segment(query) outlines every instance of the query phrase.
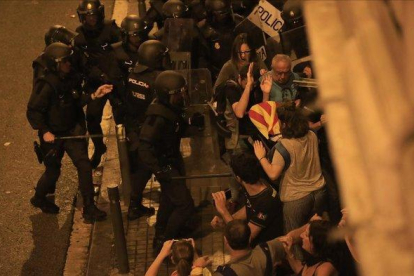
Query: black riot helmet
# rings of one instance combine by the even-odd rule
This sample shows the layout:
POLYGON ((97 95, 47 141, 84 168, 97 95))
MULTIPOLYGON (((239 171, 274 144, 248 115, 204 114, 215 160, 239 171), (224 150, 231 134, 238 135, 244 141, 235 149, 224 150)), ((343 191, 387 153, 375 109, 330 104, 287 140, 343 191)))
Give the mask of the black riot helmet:
POLYGON ((79 34, 75 32, 68 29, 63 26, 59 25, 53 25, 45 34, 45 42, 46 46, 48 46, 53 43, 56 42, 60 42, 70 46, 71 44, 72 46, 73 42, 74 38, 79 34))
POLYGON ((188 12, 188 8, 182 1, 178 0, 169 0, 162 6, 162 11, 164 18, 181 18, 185 17, 187 12, 188 12))
POLYGON ((231 0, 207 0, 205 1, 205 5, 207 12, 207 18, 208 18, 210 22, 214 22, 220 24, 224 22, 229 20, 232 16, 231 0))
POLYGON ((231 11, 231 0, 206 0, 205 2, 205 6, 207 10, 208 13, 230 13, 231 11))
POLYGON ((180 73, 171 70, 167 70, 159 74, 156 79, 154 87, 159 102, 164 104, 169 105, 176 107, 183 107, 184 103, 185 91, 186 91, 187 83, 184 77, 180 73))
POLYGON ((79 5, 77 9, 78 16, 81 23, 83 24, 85 23, 86 15, 97 15, 98 17, 98 22, 102 22, 105 18, 104 5, 101 4, 99 0, 82 0, 79 5))
POLYGON ((191 12, 191 18, 192 18, 197 22, 199 22, 207 18, 207 11, 205 5, 199 0, 194 0, 190 2, 192 3, 188 3, 189 8, 191 12))
POLYGON ((46 62, 46 64, 49 70, 56 72, 58 71, 59 63, 66 60, 70 58, 70 57, 73 53, 73 50, 67 45, 63 43, 59 42, 55 42, 46 47, 43 56, 46 62))
POLYGON ((142 71, 139 69, 145 67, 155 70, 160 70, 166 67, 166 64, 169 63, 169 57, 168 48, 158 40, 148 40, 141 44, 138 50, 138 63, 135 68, 138 68, 138 71, 142 71))
POLYGON ((284 21, 288 23, 291 28, 294 28, 299 27, 303 25, 303 21, 302 0, 289 0, 283 5, 283 10, 281 15, 284 21))
POLYGON ((127 15, 123 20, 121 24, 121 30, 123 39, 123 43, 127 43, 128 39, 128 36, 137 36, 142 40, 147 40, 148 38, 149 29, 147 23, 136 15, 127 15))

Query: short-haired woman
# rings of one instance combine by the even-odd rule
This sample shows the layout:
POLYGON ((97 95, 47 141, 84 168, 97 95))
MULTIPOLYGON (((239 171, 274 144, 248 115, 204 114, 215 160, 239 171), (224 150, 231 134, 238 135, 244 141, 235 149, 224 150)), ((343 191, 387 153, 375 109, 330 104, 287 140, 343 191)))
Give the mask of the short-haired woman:
POLYGON ((280 126, 282 137, 280 141, 289 153, 291 161, 289 166, 282 175, 285 164, 283 156, 276 150, 273 156, 269 160, 266 158, 266 151, 261 142, 256 141, 254 145, 255 154, 258 159, 265 172, 271 180, 275 180, 281 176, 279 191, 280 198, 283 203, 283 207, 284 229, 286 233, 307 223, 314 213, 321 214, 325 209, 325 200, 326 196, 325 185, 325 180, 322 174, 319 157, 317 136, 313 131, 309 130, 308 122, 300 109, 296 107, 294 101, 287 101, 277 108, 277 114, 280 121, 280 126))

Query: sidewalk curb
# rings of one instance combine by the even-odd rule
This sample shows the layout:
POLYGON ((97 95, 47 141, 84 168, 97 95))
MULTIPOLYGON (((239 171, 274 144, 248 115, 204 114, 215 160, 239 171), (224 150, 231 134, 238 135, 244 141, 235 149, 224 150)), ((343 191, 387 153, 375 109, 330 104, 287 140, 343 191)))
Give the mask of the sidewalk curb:
MULTIPOLYGON (((109 268, 114 267, 111 265, 112 243, 112 232, 107 192, 106 188, 108 183, 119 183, 119 164, 117 152, 116 137, 111 137, 105 141, 108 149, 104 157, 102 162, 105 168, 101 168, 101 175, 94 175, 94 183, 97 183, 96 178, 101 185, 100 190, 100 195, 97 202, 97 206, 108 213, 108 217, 106 221, 100 222, 93 224, 84 224, 82 216, 82 200, 78 193, 75 199, 75 204, 72 230, 63 273, 64 276, 93 275, 104 275, 102 266, 103 262, 95 263, 91 257, 95 250, 95 243, 102 240, 108 243, 108 252, 99 252, 102 256, 109 268), (108 173, 103 175, 104 171, 108 173)), ((130 1, 126 0, 115 0, 114 2, 112 19, 116 20, 119 26, 123 18, 127 15, 130 1)), ((115 124, 112 118, 112 109, 108 102, 104 109, 103 119, 101 124, 104 135, 115 133, 115 124)), ((101 256, 95 259, 100 260, 101 256)))
MULTIPOLYGON (((120 184, 119 162, 117 148, 117 142, 115 137, 109 137, 107 144, 108 149, 100 192, 100 196, 97 203, 98 208, 107 212, 108 216, 106 220, 101 222, 95 223, 91 239, 90 240, 90 248, 88 258, 88 263, 86 271, 86 275, 109 275, 115 264, 113 263, 115 259, 115 250, 113 240, 113 233, 109 201, 107 187, 112 184, 120 184)), ((112 124, 110 130, 111 134, 115 132, 114 124, 112 124)))
MULTIPOLYGON (((92 247, 94 233, 100 224, 106 223, 109 219, 102 222, 97 222, 94 224, 85 224, 82 217, 82 206, 83 206, 81 197, 78 193, 74 212, 72 231, 70 238, 70 244, 67 252, 67 256, 63 276, 88 275, 90 254, 92 247)), ((112 118, 112 112, 111 107, 108 103, 105 107, 103 119, 101 124, 104 135, 114 132, 114 122, 112 118)), ((96 170, 94 174, 94 183, 102 183, 100 190, 100 194, 98 202, 98 207, 108 212, 107 208, 99 203, 107 201, 104 197, 103 190, 106 194, 106 189, 103 174, 103 167, 102 170, 96 170)), ((116 137, 111 137, 104 142, 108 145, 108 150, 104 157, 105 171, 112 169, 105 164, 111 161, 116 151, 116 137)), ((107 232, 112 234, 112 231, 107 232)))

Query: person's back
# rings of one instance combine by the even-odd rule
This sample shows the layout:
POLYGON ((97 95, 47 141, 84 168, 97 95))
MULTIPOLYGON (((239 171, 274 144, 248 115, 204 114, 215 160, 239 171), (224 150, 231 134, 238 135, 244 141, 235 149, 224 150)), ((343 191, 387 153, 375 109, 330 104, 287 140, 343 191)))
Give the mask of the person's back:
POLYGON ((231 258, 227 264, 218 267, 213 275, 216 276, 236 275, 240 276, 263 275, 272 275, 274 265, 281 262, 285 257, 285 251, 281 242, 275 239, 257 246, 253 249, 249 249, 249 244, 250 230, 246 222, 239 220, 234 220, 226 225, 225 232, 225 247, 229 250, 231 258))
MULTIPOLYGON (((291 165, 286 171, 281 181, 281 187, 280 192, 282 201, 292 201, 301 198, 309 193, 322 187, 325 182, 322 173, 320 165, 318 149, 318 143, 316 135, 311 130, 304 137, 291 139, 282 138, 281 142, 290 154, 291 160, 291 165)), ((283 157, 276 152, 273 158, 273 162, 278 164, 282 163, 283 157)))
POLYGON ((148 107, 154 99, 155 95, 153 89, 154 82, 158 72, 148 69, 147 70, 138 72, 134 71, 129 74, 127 83, 126 84, 125 102, 126 110, 126 119, 125 123, 128 129, 126 130, 135 129, 139 129, 142 125, 145 119, 145 113, 148 107))
MULTIPOLYGON (((225 275, 229 275, 227 271, 229 267, 234 271, 236 275, 240 276, 263 275, 267 275, 266 272, 267 258, 264 249, 262 249, 261 245, 257 245, 251 252, 251 253, 244 257, 235 261, 231 261, 226 264, 227 269, 223 266, 214 273, 213 276, 225 275)), ((276 262, 280 262, 285 254, 282 243, 275 239, 271 241, 267 242, 272 262, 272 264, 276 262)))
MULTIPOLYGON (((247 221, 261 228, 261 230, 255 238, 251 240, 251 246, 255 246, 260 243, 265 242, 283 235, 283 223, 282 204, 276 190, 268 184, 264 184, 268 187, 259 193, 254 195, 250 195, 245 191, 245 196, 247 200, 246 209, 247 221)), ((265 180, 261 180, 262 183, 266 183, 265 180)))

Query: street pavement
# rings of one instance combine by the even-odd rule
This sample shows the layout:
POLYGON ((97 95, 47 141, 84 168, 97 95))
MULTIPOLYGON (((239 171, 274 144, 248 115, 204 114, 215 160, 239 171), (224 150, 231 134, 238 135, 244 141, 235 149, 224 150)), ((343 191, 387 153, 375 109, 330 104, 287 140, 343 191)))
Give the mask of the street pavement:
MULTIPOLYGON (((38 164, 33 151, 33 142, 36 138, 36 132, 32 130, 26 119, 26 107, 31 92, 32 80, 32 72, 31 63, 40 53, 44 47, 44 34, 53 24, 60 24, 74 30, 79 24, 76 11, 79 0, 39 1, 19 1, 1 0, 0 6, 0 148, 0 275, 61 275, 65 264, 67 248, 72 227, 73 209, 73 203, 78 183, 75 168, 66 156, 63 161, 62 173, 57 185, 56 202, 61 208, 60 215, 47 215, 32 207, 29 202, 34 193, 33 189, 38 179, 43 172, 44 166, 38 164)), ((107 17, 111 16, 113 1, 102 1, 105 5, 105 9, 107 17)))

